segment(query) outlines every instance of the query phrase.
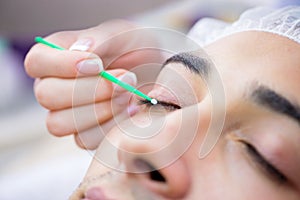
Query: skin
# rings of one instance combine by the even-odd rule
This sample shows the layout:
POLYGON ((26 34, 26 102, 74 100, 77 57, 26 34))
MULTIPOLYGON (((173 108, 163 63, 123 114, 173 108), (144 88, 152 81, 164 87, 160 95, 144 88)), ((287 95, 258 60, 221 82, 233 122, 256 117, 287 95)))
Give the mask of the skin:
MULTIPOLYGON (((217 69, 223 84, 226 104, 225 111, 215 110, 206 82, 178 63, 171 63, 164 67, 153 90, 148 94, 161 101, 168 101, 180 105, 182 109, 170 112, 159 107, 148 109, 145 105, 134 107, 138 112, 128 120, 111 129, 115 124, 111 103, 118 97, 125 96, 122 104, 113 104, 117 114, 123 112, 129 97, 124 91, 115 95, 112 84, 105 81, 99 82, 95 74, 81 74, 75 66, 83 60, 100 57, 106 67, 110 67, 109 72, 118 77, 126 73, 126 69, 115 69, 120 66, 127 66, 127 70, 138 64, 157 62, 161 57, 159 53, 148 51, 131 52, 117 59, 114 57, 135 48, 154 42, 143 34, 128 34, 118 39, 108 40, 113 35, 136 29, 136 26, 124 21, 112 21, 87 30, 55 33, 46 39, 67 49, 78 40, 89 39, 90 43, 87 52, 71 51, 59 51, 37 44, 29 52, 25 61, 26 72, 32 77, 37 78, 34 88, 36 97, 39 103, 50 111, 46 121, 50 133, 57 136, 74 135, 76 143, 83 148, 95 149, 101 142, 94 160, 85 178, 79 188, 72 195, 71 199, 154 199, 292 199, 299 199, 300 187, 299 123, 287 116, 260 105, 248 98, 254 86, 264 85, 280 94, 293 103, 299 105, 299 77, 299 61, 300 45, 286 38, 269 33, 257 32, 242 32, 219 40, 204 48, 217 69), (199 152, 213 116, 222 118, 225 112, 226 117, 221 136, 206 157, 199 159, 199 152), (249 143, 269 162, 285 175, 288 181, 280 182, 256 161, 245 143, 249 143), (152 165, 166 181, 154 181, 149 174, 149 168, 145 163, 152 165), (108 133, 107 137, 99 136, 99 125, 108 133), (74 113, 79 113, 82 118, 74 124, 74 113), (143 140, 131 136, 140 137, 142 133, 145 137, 152 135, 149 139, 143 140), (102 88, 95 92, 85 88, 99 88, 100 84, 102 88), (174 81, 174 75, 185 81, 174 81), (79 95, 74 97, 74 84, 79 95), (116 148, 108 149, 112 143, 116 148), (135 42, 127 43, 133 37, 135 42)), ((201 52, 194 52, 198 56, 202 56, 201 52)))
MULTIPOLYGON (((300 66, 299 61, 300 45, 286 38, 269 33, 250 31, 235 34, 219 40, 204 48, 216 67, 222 80, 226 98, 225 121, 220 138, 210 153, 204 159, 199 159, 199 150, 211 122, 212 108, 211 99, 205 83, 199 76, 177 63, 171 63, 165 66, 157 80, 158 83, 148 95, 161 101, 167 101, 181 105, 182 109, 173 111, 154 110, 160 114, 154 113, 143 105, 132 119, 136 124, 132 126, 132 133, 138 132, 136 126, 146 124, 144 132, 151 133, 162 116, 165 124, 158 134, 146 140, 136 139, 125 134, 117 127, 112 129, 107 137, 99 147, 97 153, 85 178, 70 199, 141 199, 139 195, 144 194, 143 199, 182 199, 190 200, 201 199, 249 199, 295 200, 300 198, 300 145, 299 123, 290 117, 261 105, 249 97, 252 90, 255 86, 264 85, 280 94, 295 104, 300 105, 300 96, 298 92, 300 83, 300 66), (262 156, 285 176, 287 180, 282 182, 264 169, 249 152, 245 143, 250 143, 262 156), (110 156, 118 163, 122 163, 122 167, 115 167, 126 172, 119 172, 102 163, 105 158, 100 155, 104 149, 103 145, 108 141, 115 146, 116 150, 111 152, 110 156), (176 157, 179 143, 175 145, 169 145, 176 132, 181 139, 182 134, 192 133, 194 130, 195 134, 192 141, 183 148, 180 156, 176 157), (166 181, 158 181, 152 179, 144 164, 136 165, 137 160, 150 164, 163 176, 166 181), (188 87, 180 82, 172 82, 171 73, 180 74, 190 86, 188 87), (155 151, 161 151, 166 144, 171 160, 165 164, 166 155, 162 153, 150 155, 155 151), (190 123, 196 121, 197 129, 189 129, 190 123), (152 123, 147 125, 149 111, 152 116, 152 123), (180 125, 186 126, 184 133, 180 132, 180 125), (194 98, 196 102, 186 102, 189 98, 194 98), (186 91, 185 98, 180 97, 186 91), (161 83, 165 88, 160 87, 161 83)), ((215 111, 214 116, 223 116, 221 112, 215 111)), ((200 52, 194 54, 201 56, 200 52)))
MULTIPOLYGON (((105 132, 109 131, 115 124, 112 118, 113 114, 119 114, 124 111, 128 102, 130 95, 123 90, 115 91, 114 86, 110 82, 103 80, 99 80, 98 71, 86 73, 79 71, 77 66, 80 62, 93 59, 101 60, 106 71, 118 78, 120 78, 128 72, 127 70, 139 65, 150 63, 163 62, 163 58, 159 51, 150 49, 143 49, 143 47, 156 47, 158 46, 154 40, 136 25, 124 20, 112 20, 88 29, 76 31, 67 31, 59 32, 49 35, 45 39, 68 50, 76 43, 82 44, 82 40, 86 47, 86 51, 60 51, 53 49, 41 44, 34 45, 28 53, 24 61, 25 69, 28 75, 36 79, 34 86, 34 91, 37 101, 45 108, 49 111, 46 120, 46 124, 50 134, 60 137, 73 135, 78 146, 85 149, 96 149, 103 137, 98 137, 98 125, 100 125, 105 132), (87 117, 83 117, 74 124, 74 113, 84 113, 87 117), (114 112, 110 105, 114 99, 114 112), (136 39, 132 42, 128 43, 132 38, 136 39), (124 67, 121 69, 115 69, 120 66, 124 67), (141 49, 143 50, 131 51, 134 49, 141 49)), ((134 85, 133 81, 127 81, 128 84, 134 85)), ((132 112, 134 113, 135 108, 131 108, 132 112)))

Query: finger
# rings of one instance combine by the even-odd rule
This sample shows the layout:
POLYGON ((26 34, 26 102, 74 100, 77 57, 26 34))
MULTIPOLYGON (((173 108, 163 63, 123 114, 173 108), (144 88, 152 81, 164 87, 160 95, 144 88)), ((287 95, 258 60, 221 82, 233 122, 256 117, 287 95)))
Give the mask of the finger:
MULTIPOLYGON (((68 78, 76 77, 78 75, 78 71, 84 75, 87 74, 96 74, 103 70, 103 66, 96 66, 103 62, 94 54, 87 52, 83 52, 88 50, 93 49, 92 46, 94 42, 93 39, 97 32, 93 29, 88 29, 80 31, 69 31, 59 32, 51 35, 45 38, 48 42, 53 43, 67 50, 64 51, 53 49, 42 44, 38 44, 34 45, 26 56, 24 63, 27 73, 31 76, 35 78, 39 78, 53 76, 68 78), (88 60, 88 62, 84 63, 79 62, 84 60, 88 60), (75 50, 80 50, 78 51, 69 51, 66 49, 75 50)), ((103 33, 98 35, 103 35, 103 33)))
POLYGON ((96 126, 94 127, 89 129, 81 132, 80 133, 76 133, 74 134, 74 138, 76 143, 80 148, 92 150, 96 149, 101 142, 105 136, 105 133, 100 126, 96 126))
POLYGON ((129 107, 126 111, 126 109, 121 112, 117 115, 117 121, 115 118, 107 121, 99 126, 98 125, 89 129, 74 134, 74 138, 77 145, 80 147, 84 149, 95 150, 113 127, 119 122, 124 120, 133 114, 131 109, 129 107))
MULTIPOLYGON (((87 52, 72 51, 62 50, 64 51, 51 48, 42 44, 35 44, 32 48, 27 55, 24 62, 25 68, 29 75, 33 77, 41 77, 56 76, 61 77, 70 78, 78 76, 93 75, 98 74, 103 68, 102 62, 100 58, 94 54, 87 52)), ((67 31, 63 32, 59 32, 51 35, 44 39, 48 41, 64 48, 68 49, 77 41, 79 36, 83 31, 67 31)), ((92 46, 93 42, 91 38, 85 38, 85 40, 81 42, 81 46, 87 46, 84 48, 88 49, 92 46)))
MULTIPOLYGON (((83 77, 85 78, 73 79, 47 78, 35 83, 34 89, 36 97, 39 103, 44 107, 50 110, 59 110, 93 103, 107 100, 111 100, 112 96, 117 96, 123 92, 125 92, 125 90, 113 84, 107 80, 100 77, 83 77)), ((121 80, 133 86, 137 85, 136 84, 136 78, 135 74, 126 71, 122 69, 116 70, 110 70, 109 73, 115 76, 121 80)), ((119 101, 123 101, 120 98, 119 101)))
POLYGON ((94 75, 99 73, 103 68, 102 62, 100 58, 94 54, 87 52, 60 50, 50 48, 41 44, 36 44, 30 51, 27 55, 24 62, 25 68, 27 73, 32 77, 37 78, 53 76, 58 77, 67 78, 71 78, 76 77, 80 75, 94 75))
POLYGON ((79 31, 65 31, 57 32, 48 36, 44 38, 45 40, 55 44, 66 49, 67 49, 76 41, 78 37, 81 33, 80 29, 79 31))
POLYGON ((77 38, 77 39, 69 48, 70 51, 89 51, 91 52, 92 45, 94 42, 92 38, 93 37, 83 35, 83 36, 77 38))
POLYGON ((130 69, 139 65, 150 63, 163 63, 165 59, 162 55, 160 45, 153 36, 153 31, 146 29, 142 29, 133 23, 123 20, 111 20, 100 25, 80 32, 77 37, 72 46, 71 44, 70 50, 88 51, 93 52, 98 55, 102 59, 104 66, 112 68, 121 68, 130 69))
POLYGON ((75 132, 80 132, 103 123, 107 121, 115 116, 127 107, 127 105, 132 95, 126 92, 120 95, 120 97, 124 95, 127 100, 125 106, 123 100, 121 105, 115 101, 111 102, 112 101, 107 101, 90 105, 83 106, 79 107, 56 111, 52 111, 48 114, 46 122, 49 132, 56 136, 63 136, 72 134, 75 132))
MULTIPOLYGON (((76 143, 79 147, 84 149, 95 150, 106 136, 107 134, 111 129, 111 128, 115 126, 116 122, 114 119, 111 119, 104 123, 100 126, 96 126, 86 130, 74 134, 74 138, 76 143)), ((125 115, 123 114, 118 114, 123 116, 125 115)))

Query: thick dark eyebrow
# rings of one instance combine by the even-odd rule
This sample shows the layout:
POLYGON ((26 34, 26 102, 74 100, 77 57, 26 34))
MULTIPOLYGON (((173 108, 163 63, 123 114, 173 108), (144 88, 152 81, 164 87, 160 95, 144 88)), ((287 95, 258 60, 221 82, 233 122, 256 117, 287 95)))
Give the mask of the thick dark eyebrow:
POLYGON ((254 90, 251 95, 255 102, 269 109, 278 113, 283 114, 293 119, 300 125, 300 109, 298 105, 294 104, 282 95, 279 94, 266 86, 260 86, 254 90))
POLYGON ((173 56, 166 60, 164 64, 163 63, 163 67, 171 63, 180 63, 192 72, 202 76, 202 78, 208 78, 209 73, 211 70, 211 62, 206 58, 194 55, 191 53, 183 52, 185 53, 180 53, 173 56))

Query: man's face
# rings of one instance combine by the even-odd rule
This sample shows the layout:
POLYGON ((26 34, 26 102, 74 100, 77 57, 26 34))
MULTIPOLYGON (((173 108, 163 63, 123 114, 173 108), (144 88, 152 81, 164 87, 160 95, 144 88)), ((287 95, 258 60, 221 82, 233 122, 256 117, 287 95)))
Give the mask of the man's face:
POLYGON ((154 87, 149 95, 162 103, 158 106, 139 105, 139 112, 124 124, 112 129, 107 138, 100 146, 90 169, 80 187, 73 195, 73 199, 99 200, 106 199, 185 199, 189 200, 214 199, 282 199, 289 200, 300 198, 300 115, 299 111, 300 97, 299 93, 300 79, 300 45, 280 36, 261 32, 242 32, 217 41, 205 48, 211 62, 201 52, 190 54, 182 54, 169 60, 162 70, 154 87), (102 160, 105 156, 114 157, 109 165, 102 160), (107 144, 112 144, 116 148, 111 151, 104 151, 107 144), (201 156, 201 148, 206 145, 211 149, 201 156), (116 171, 110 168, 113 165, 122 170, 116 171), (216 82, 222 81, 221 91, 216 82), (223 94, 224 99, 213 99, 223 97, 217 94, 223 94), (214 76, 219 76, 219 80, 215 80, 214 76), (221 129, 213 129, 217 126, 221 129))

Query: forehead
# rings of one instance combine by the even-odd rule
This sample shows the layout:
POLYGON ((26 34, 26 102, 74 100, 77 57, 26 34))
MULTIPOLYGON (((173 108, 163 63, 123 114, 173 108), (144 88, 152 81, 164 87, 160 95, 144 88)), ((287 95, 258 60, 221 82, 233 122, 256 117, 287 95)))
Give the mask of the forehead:
POLYGON ((285 95, 299 104, 300 102, 300 94, 298 94, 300 87, 300 64, 299 60, 300 56, 300 45, 286 38, 270 33, 249 31, 232 35, 215 42, 205 48, 220 74, 227 92, 234 91, 231 89, 235 88, 239 90, 254 82, 264 84, 285 95))

